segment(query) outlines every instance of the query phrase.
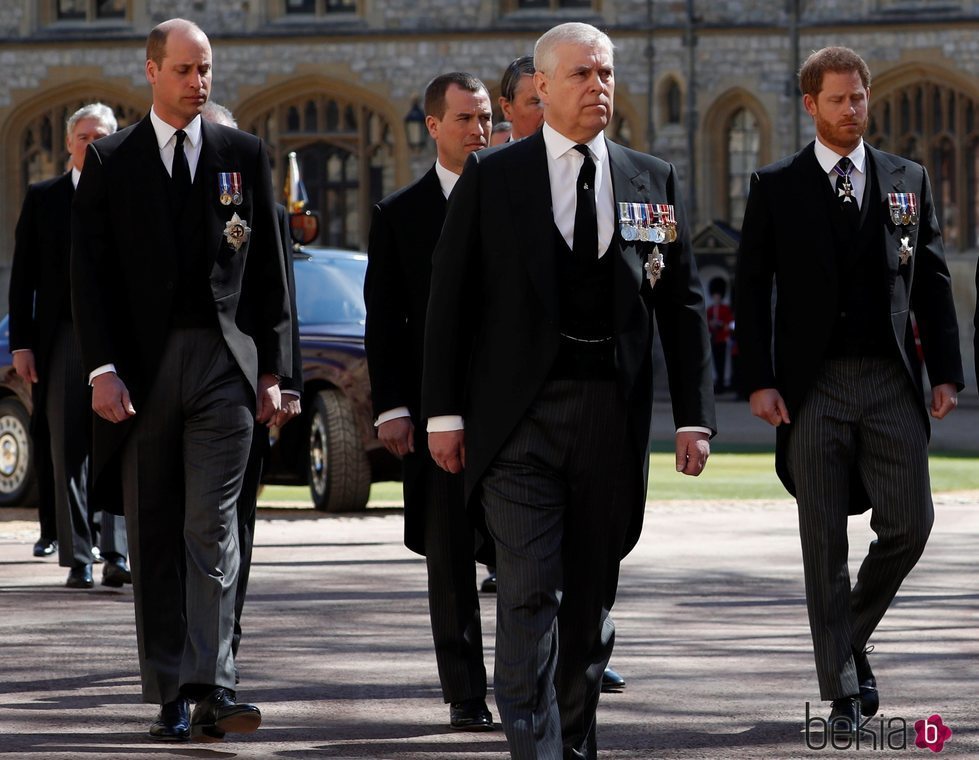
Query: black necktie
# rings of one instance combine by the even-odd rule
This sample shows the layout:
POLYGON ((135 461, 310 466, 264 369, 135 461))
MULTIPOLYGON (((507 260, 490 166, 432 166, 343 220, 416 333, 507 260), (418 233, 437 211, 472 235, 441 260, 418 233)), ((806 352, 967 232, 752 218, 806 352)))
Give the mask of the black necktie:
POLYGON ((853 189, 850 176, 854 166, 848 157, 842 157, 832 170, 837 174, 835 187, 837 196, 845 216, 854 227, 859 226, 860 210, 853 189))
POLYGON ((579 263, 588 264, 598 260, 598 236, 595 187, 596 166, 586 145, 577 145, 573 147, 585 157, 579 173, 576 186, 576 207, 573 236, 573 256, 579 263))
POLYGON ((171 174, 172 182, 180 200, 183 200, 182 193, 190 191, 191 181, 189 166, 184 148, 184 142, 187 135, 183 130, 176 130, 176 137, 171 174))

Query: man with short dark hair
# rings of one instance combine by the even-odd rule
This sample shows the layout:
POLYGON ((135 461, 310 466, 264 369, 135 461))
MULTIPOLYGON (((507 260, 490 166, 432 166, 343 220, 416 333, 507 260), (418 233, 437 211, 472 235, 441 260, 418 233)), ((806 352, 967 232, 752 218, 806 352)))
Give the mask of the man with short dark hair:
POLYGON ((124 519, 108 511, 99 512, 89 492, 92 415, 86 378, 72 324, 69 278, 71 204, 89 143, 117 131, 117 121, 110 107, 94 102, 75 111, 66 123, 66 144, 70 157, 71 169, 64 175, 29 187, 15 233, 15 248, 11 271, 9 332, 13 365, 19 376, 32 385, 33 408, 31 426, 39 478, 50 478, 50 483, 39 483, 43 502, 51 495, 55 508, 57 545, 60 565, 70 568, 65 586, 80 589, 93 588, 92 563, 103 557, 102 585, 119 588, 132 580, 126 562, 127 548, 124 519))
POLYGON ((807 601, 821 699, 833 701, 829 721, 832 730, 851 733, 879 708, 878 686, 867 656, 867 643, 902 583, 923 552, 933 521, 927 453, 929 425, 911 317, 916 317, 932 389, 930 414, 940 420, 954 408, 963 382, 957 323, 941 236, 926 170, 918 164, 865 144, 871 81, 867 64, 849 48, 829 47, 811 54, 798 74, 805 107, 815 123, 816 139, 800 152, 753 174, 742 231, 737 277, 737 330, 742 378, 754 414, 777 428, 776 468, 784 485, 797 498, 807 601), (852 588, 848 569, 847 519, 871 507, 876 535, 852 588), (777 300, 772 320, 773 282, 777 300))
MULTIPOLYGON (((439 675, 444 701, 450 704, 450 727, 463 730, 489 730, 494 725, 485 701, 487 688, 474 564, 476 531, 464 508, 462 476, 445 473, 430 460, 420 408, 423 347, 432 253, 442 228, 446 205, 468 155, 487 146, 491 129, 491 109, 487 88, 474 76, 457 71, 433 78, 425 92, 426 123, 437 149, 437 162, 422 178, 381 201, 374 209, 369 242, 365 298, 367 306, 366 345, 378 437, 404 464, 405 546, 426 556, 430 613, 439 675)), ((491 542, 484 541, 481 548, 491 550, 491 542)))
POLYGON ((662 335, 676 425, 676 469, 697 476, 706 464, 714 419, 709 346, 703 300, 674 168, 663 161, 619 146, 603 137, 613 113, 614 72, 611 40, 594 26, 569 22, 544 33, 535 46, 535 87, 545 105, 543 129, 510 145, 471 155, 451 198, 442 234, 434 254, 425 341, 422 416, 428 420, 429 448, 437 464, 449 473, 465 472, 466 503, 474 520, 484 519, 495 544, 498 579, 495 695, 512 758, 596 758, 596 715, 603 673, 615 640, 609 613, 616 594, 620 561, 638 541, 645 505, 652 399, 652 348, 654 313, 662 335))
POLYGON ((149 736, 162 741, 222 741, 226 734, 256 731, 262 721, 258 707, 236 702, 232 643, 239 558, 235 509, 255 423, 269 420, 280 407, 279 378, 291 374, 290 308, 276 222, 268 154, 262 141, 244 132, 203 121, 200 115, 210 92, 212 59, 209 39, 197 25, 180 18, 159 23, 149 34, 145 71, 153 96, 152 110, 140 123, 90 146, 73 206, 71 271, 73 313, 97 416, 94 445, 95 489, 121 486, 129 533, 143 699, 162 706, 149 736))

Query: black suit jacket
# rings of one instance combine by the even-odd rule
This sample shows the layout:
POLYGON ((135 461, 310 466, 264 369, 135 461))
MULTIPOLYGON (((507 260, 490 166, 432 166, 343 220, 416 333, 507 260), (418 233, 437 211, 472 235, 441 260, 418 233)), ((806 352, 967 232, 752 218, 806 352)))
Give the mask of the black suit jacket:
MULTIPOLYGON (((458 414, 465 418, 467 499, 471 497, 483 473, 547 380, 559 350, 558 290, 550 187, 543 132, 523 140, 471 155, 450 200, 442 235, 435 251, 426 337, 422 404, 423 417, 458 414)), ((674 205, 678 229, 677 241, 661 247, 667 266, 660 281, 652 288, 642 269, 653 243, 625 242, 616 234, 606 255, 613 256, 614 333, 618 387, 629 408, 635 477, 640 484, 625 552, 638 540, 645 500, 652 401, 652 344, 655 314, 664 348, 676 426, 715 427, 709 344, 702 290, 691 250, 688 227, 673 167, 659 159, 607 142, 615 202, 667 203, 674 205)))
POLYGON ((44 401, 42 389, 47 385, 49 359, 61 314, 69 295, 70 213, 74 190, 70 173, 29 186, 15 232, 15 248, 11 271, 9 297, 9 333, 11 350, 32 349, 41 382, 34 386, 34 421, 43 416, 44 401))
MULTIPOLYGON (((91 144, 72 208, 71 288, 73 313, 86 372, 112 362, 129 389, 137 413, 155 375, 169 330, 174 286, 178 272, 177 229, 185 239, 203 238, 210 266, 210 286, 219 325, 229 349, 254 391, 259 373, 292 374, 290 307, 274 206, 269 163, 264 144, 251 134, 203 121, 202 146, 194 184, 200 182, 204 203, 188 203, 177 220, 170 211, 168 180, 149 115, 137 124, 91 144), (218 172, 241 172, 244 203, 226 206, 219 203, 218 172), (225 226, 235 212, 252 229, 248 241, 236 252, 224 239, 225 226)), ((96 479, 117 452, 132 422, 113 424, 96 417, 93 461, 96 479)))
POLYGON ((425 521, 424 468, 433 466, 427 447, 427 437, 421 414, 421 386, 425 323, 432 265, 432 253, 438 241, 445 215, 446 203, 434 165, 426 174, 413 183, 387 197, 375 206, 370 233, 365 296, 367 314, 365 334, 374 416, 399 407, 408 407, 415 430, 415 452, 404 458, 405 542, 409 549, 424 554, 424 527, 425 521))
MULTIPOLYGON (((829 205, 828 181, 816 158, 813 142, 797 154, 758 171, 752 177, 738 260, 736 323, 744 387, 749 393, 762 388, 777 388, 785 400, 791 418, 799 408, 831 347, 830 341, 840 310, 839 280, 829 205), (773 277, 778 294, 773 326, 771 305, 773 277)), ((868 162, 877 178, 881 195, 868 201, 882 204, 893 342, 920 398, 924 398, 910 317, 913 310, 918 325, 931 385, 963 382, 957 323, 942 242, 926 170, 916 163, 866 146, 868 162), (907 227, 895 226, 890 219, 887 194, 891 192, 915 193, 919 209, 919 224, 907 227), (914 252, 908 264, 900 265, 901 238, 908 236, 914 252)), ((777 433, 777 471, 789 493, 796 493, 785 463, 786 446, 793 426, 781 425, 777 433)), ((852 512, 866 506, 864 495, 855 492, 852 512)), ((927 409, 922 401, 921 412, 928 426, 927 409)))

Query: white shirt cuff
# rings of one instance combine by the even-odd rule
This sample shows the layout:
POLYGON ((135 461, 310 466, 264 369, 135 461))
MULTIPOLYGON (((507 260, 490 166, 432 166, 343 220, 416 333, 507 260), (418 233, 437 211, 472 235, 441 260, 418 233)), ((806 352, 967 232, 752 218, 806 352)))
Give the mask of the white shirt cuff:
POLYGON ((92 371, 89 375, 89 385, 91 385, 97 376, 108 373, 116 373, 115 365, 110 363, 99 367, 92 371))
POLYGON ((289 395, 297 397, 300 397, 301 395, 299 391, 291 389, 280 389, 280 395, 289 395))
POLYGON ((698 426, 686 426, 677 428, 676 433, 687 432, 699 432, 711 436, 712 432, 709 428, 698 426))
POLYGON ((410 416, 409 410, 406 406, 402 406, 384 412, 378 416, 374 424, 376 428, 386 422, 396 419, 410 416))
POLYGON ((464 429, 464 422, 462 416, 458 415, 446 415, 442 416, 437 416, 429 418, 427 425, 427 433, 442 432, 448 432, 464 429))
POLYGON ((23 348, 21 349, 14 349, 9 352, 12 354, 14 354, 26 351, 32 351, 32 349, 28 348, 23 348))

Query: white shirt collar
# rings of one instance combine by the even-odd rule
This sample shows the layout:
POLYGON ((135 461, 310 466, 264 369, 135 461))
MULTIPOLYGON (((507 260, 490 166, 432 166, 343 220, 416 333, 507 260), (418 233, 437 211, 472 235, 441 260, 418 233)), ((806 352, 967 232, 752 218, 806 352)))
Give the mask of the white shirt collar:
MULTIPOLYGON (((171 142, 177 129, 163 120, 158 116, 153 108, 151 108, 150 119, 156 135, 158 146, 161 150, 171 142)), ((191 148, 196 148, 200 143, 202 127, 201 124, 202 120, 199 114, 183 129, 187 136, 185 141, 190 143, 191 148)))
MULTIPOLYGON (((542 130, 547 152, 550 157, 555 160, 573 150, 576 143, 560 133, 545 120, 542 130)), ((586 143, 596 164, 600 165, 607 158, 607 148, 604 137, 604 133, 600 132, 591 140, 586 143)))
POLYGON ((447 200, 460 176, 445 167, 437 160, 435 166, 436 173, 438 177, 443 195, 447 200))
MULTIPOLYGON (((838 163, 841 157, 838 153, 821 142, 817 135, 814 147, 817 160, 824 171, 828 174, 833 171, 833 167, 838 163)), ((848 155, 856 171, 862 174, 865 173, 866 150, 862 138, 857 147, 852 151, 848 155)))
POLYGON ((71 170, 71 177, 73 185, 76 189, 81 175, 81 171, 77 169, 73 164, 71 170))

